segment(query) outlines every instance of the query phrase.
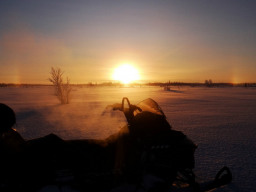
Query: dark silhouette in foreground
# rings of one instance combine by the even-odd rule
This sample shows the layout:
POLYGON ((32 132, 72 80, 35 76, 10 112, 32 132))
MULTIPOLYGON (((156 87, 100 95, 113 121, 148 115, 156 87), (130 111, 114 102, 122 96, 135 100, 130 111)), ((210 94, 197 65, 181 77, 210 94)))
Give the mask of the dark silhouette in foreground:
POLYGON ((230 182, 232 178, 230 171, 227 167, 223 168, 216 176, 214 180, 205 186, 197 184, 193 171, 194 165, 194 153, 197 146, 181 132, 172 129, 159 105, 153 99, 147 99, 141 102, 137 105, 131 105, 127 98, 123 98, 122 104, 115 104, 110 107, 114 110, 118 110, 123 111, 127 121, 127 125, 123 127, 120 131, 103 140, 64 140, 53 134, 48 135, 44 137, 26 141, 12 128, 16 122, 15 113, 11 108, 4 104, 0 104, 0 132, 1 136, 0 143, 0 148, 2 156, 0 162, 4 169, 0 173, 0 177, 1 191, 35 191, 47 185, 53 184, 58 186, 69 185, 73 188, 82 191, 113 191, 118 190, 122 192, 126 185, 134 186, 133 191, 166 191, 175 190, 179 188, 185 188, 191 191, 206 191, 221 186, 230 182), (146 184, 150 181, 150 185, 146 184))

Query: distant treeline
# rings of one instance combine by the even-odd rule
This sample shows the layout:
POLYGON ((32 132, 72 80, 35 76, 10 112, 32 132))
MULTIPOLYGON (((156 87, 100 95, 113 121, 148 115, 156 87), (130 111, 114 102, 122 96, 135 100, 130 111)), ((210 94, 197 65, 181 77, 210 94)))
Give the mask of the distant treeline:
POLYGON ((214 83, 210 81, 211 82, 207 81, 204 83, 192 83, 180 82, 176 82, 160 83, 148 83, 145 85, 154 86, 159 86, 163 87, 170 86, 183 86, 200 87, 204 87, 202 86, 211 87, 256 87, 256 83, 236 83, 238 84, 230 83, 214 83))
POLYGON ((0 83, 0 87, 29 87, 44 86, 49 86, 51 85, 41 84, 22 84, 8 83, 0 83))
MULTIPOLYGON (((215 83, 211 81, 206 80, 205 83, 196 83, 176 82, 165 82, 167 83, 159 82, 139 83, 133 83, 128 85, 132 87, 152 86, 158 86, 162 87, 171 86, 181 86, 200 87, 204 87, 202 86, 211 87, 256 87, 256 83, 236 83, 238 84, 230 83, 215 83)), ((88 87, 103 86, 107 86, 120 87, 124 86, 123 84, 119 83, 108 82, 105 82, 101 83, 95 83, 75 84, 71 84, 71 86, 82 87, 88 87)), ((54 85, 46 84, 23 84, 5 83, 0 83, 0 87, 29 87, 48 86, 52 86, 54 85)))
POLYGON ((199 87, 203 86, 212 87, 232 87, 235 85, 231 83, 194 83, 178 82, 171 82, 169 83, 148 83, 148 85, 155 86, 162 86, 160 87, 169 86, 184 86, 199 87))

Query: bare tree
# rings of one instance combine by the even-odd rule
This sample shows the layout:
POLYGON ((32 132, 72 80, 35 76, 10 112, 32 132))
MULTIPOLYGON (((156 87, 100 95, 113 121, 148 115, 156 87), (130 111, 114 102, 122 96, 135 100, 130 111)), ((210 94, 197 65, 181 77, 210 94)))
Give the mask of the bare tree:
POLYGON ((68 104, 70 101, 72 88, 70 84, 70 80, 67 76, 66 83, 64 83, 63 78, 63 73, 64 73, 60 68, 56 68, 52 67, 50 72, 51 78, 47 79, 52 83, 53 83, 55 90, 55 94, 61 103, 62 104, 68 104))
POLYGON ((209 87, 212 87, 213 85, 213 83, 211 79, 207 80, 205 80, 205 85, 209 87))

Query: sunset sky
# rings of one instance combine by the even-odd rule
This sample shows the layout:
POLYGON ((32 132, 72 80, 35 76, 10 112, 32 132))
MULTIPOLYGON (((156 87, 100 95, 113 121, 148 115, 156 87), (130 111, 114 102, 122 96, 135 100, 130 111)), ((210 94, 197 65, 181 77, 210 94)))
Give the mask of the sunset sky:
POLYGON ((82 83, 111 81, 114 70, 121 64, 130 64, 139 71, 141 82, 164 82, 168 81, 203 82, 207 79, 211 79, 215 82, 256 82, 256 0, 250 0, 71 0, 0 0, 0 83, 47 83, 51 67, 60 67, 70 79, 72 83, 82 83))

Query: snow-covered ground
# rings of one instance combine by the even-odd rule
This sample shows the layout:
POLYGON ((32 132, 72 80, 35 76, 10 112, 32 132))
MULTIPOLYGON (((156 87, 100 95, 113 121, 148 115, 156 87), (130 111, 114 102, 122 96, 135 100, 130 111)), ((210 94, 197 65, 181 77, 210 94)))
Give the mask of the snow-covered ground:
POLYGON ((74 88, 72 99, 70 104, 66 105, 60 105, 53 93, 53 87, 44 86, 39 87, 17 88, 13 87, 5 88, 0 88, 0 102, 11 106, 15 111, 17 115, 17 124, 16 128, 24 138, 29 139, 46 135, 50 133, 54 133, 65 139, 98 138, 104 138, 117 131, 125 124, 125 119, 121 112, 107 110, 106 106, 115 103, 121 102, 122 97, 128 97, 133 104, 150 97, 159 103, 173 128, 182 131, 198 145, 195 155, 196 161, 195 173, 203 182, 213 178, 218 170, 226 164, 230 168, 233 174, 233 182, 227 186, 216 191, 242 191, 251 192, 256 191, 256 88, 235 88, 174 87, 169 91, 165 91, 159 87, 137 87, 133 88, 109 87, 74 88))

